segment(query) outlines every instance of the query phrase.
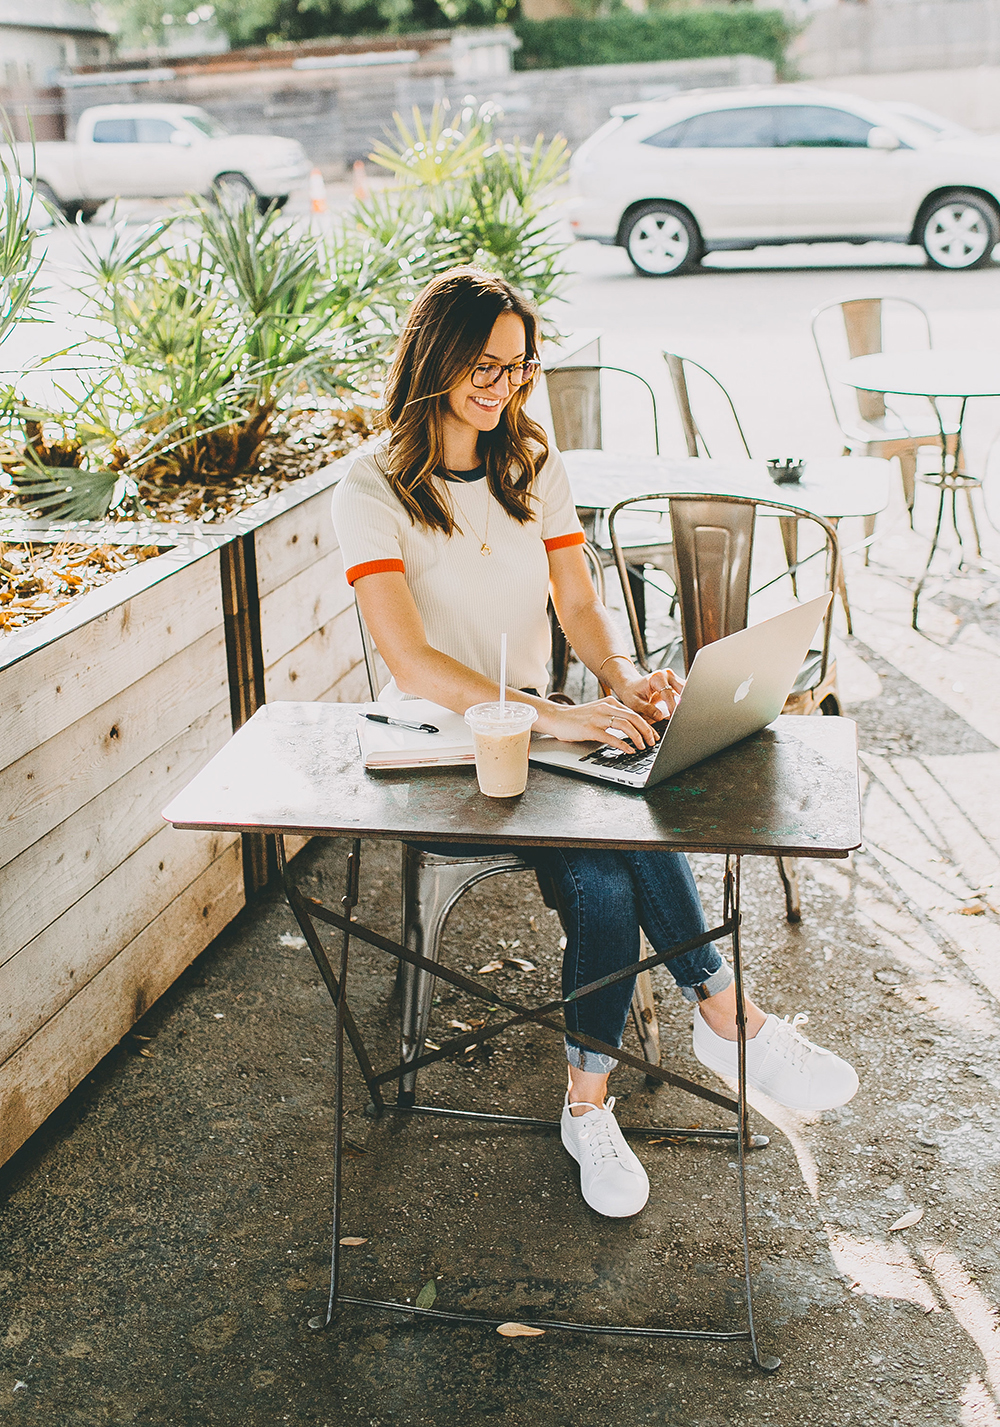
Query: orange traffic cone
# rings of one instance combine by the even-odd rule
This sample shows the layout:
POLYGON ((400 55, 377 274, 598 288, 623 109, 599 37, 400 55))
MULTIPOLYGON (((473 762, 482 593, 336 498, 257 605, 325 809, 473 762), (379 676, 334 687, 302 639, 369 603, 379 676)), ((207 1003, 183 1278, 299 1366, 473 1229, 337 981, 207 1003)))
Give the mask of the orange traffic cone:
POLYGON ((363 160, 359 159, 353 163, 353 189, 354 197, 360 201, 368 201, 369 195, 365 165, 363 160))
POLYGON ((321 171, 318 167, 314 167, 311 171, 309 179, 309 193, 311 204, 311 209, 314 214, 321 214, 327 212, 325 186, 321 171))

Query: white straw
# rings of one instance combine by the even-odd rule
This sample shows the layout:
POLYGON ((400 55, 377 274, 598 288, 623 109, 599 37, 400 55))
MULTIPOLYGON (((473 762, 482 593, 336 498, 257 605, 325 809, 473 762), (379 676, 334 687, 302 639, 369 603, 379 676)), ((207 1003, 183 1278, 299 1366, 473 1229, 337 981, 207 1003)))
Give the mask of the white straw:
POLYGON ((502 720, 505 716, 506 662, 507 658, 507 634, 502 632, 501 637, 500 664, 500 716, 502 720))

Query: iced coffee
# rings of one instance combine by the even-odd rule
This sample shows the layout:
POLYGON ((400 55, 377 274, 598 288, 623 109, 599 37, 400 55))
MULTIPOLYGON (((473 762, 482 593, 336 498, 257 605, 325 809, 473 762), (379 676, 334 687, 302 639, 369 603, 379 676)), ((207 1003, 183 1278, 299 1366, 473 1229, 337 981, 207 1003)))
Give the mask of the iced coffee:
POLYGON ((500 702, 479 704, 466 711, 465 718, 473 733, 477 776, 481 792, 488 797, 506 798, 521 795, 526 787, 531 728, 537 717, 537 712, 531 705, 507 701, 501 706, 500 702))

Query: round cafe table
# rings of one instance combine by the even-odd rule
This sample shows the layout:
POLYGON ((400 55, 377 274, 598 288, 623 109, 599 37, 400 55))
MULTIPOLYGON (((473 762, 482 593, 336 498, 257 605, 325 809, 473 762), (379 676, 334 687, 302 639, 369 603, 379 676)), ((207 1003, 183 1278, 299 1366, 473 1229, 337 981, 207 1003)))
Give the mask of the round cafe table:
POLYGON ((940 428, 941 470, 919 477, 939 490, 935 528, 926 564, 914 590, 911 620, 912 628, 917 629, 919 599, 938 546, 946 502, 950 502, 951 520, 960 551, 959 568, 964 562, 964 543, 957 517, 957 495, 965 492, 978 556, 982 554, 972 497, 973 490, 981 487, 981 479, 967 474, 963 468, 962 432, 968 400, 978 397, 1000 397, 1000 350, 928 348, 914 351, 870 354, 849 360, 835 373, 841 381, 860 390, 889 394, 925 397, 930 401, 940 428), (942 400, 958 401, 959 409, 952 453, 938 404, 942 400))

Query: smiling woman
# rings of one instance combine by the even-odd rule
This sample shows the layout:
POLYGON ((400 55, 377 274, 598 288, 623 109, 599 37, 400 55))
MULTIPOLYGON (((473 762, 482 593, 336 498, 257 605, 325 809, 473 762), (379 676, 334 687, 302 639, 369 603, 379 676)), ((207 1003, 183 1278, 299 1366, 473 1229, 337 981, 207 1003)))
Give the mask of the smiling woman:
MULTIPOLYGON (((358 606, 396 685, 389 695, 412 694, 460 714, 498 699, 497 654, 506 637, 506 701, 531 706, 537 731, 570 742, 600 742, 628 753, 656 742, 652 722, 673 710, 682 684, 670 670, 642 674, 620 650, 621 638, 593 587, 581 547, 584 541, 562 459, 524 409, 538 367, 536 312, 508 282, 476 268, 464 266, 435 278, 414 302, 404 327, 387 387, 383 423, 389 435, 381 447, 357 460, 334 494, 333 516, 358 606), (550 595, 561 625, 580 659, 614 693, 588 704, 568 707, 544 698, 551 639, 546 606, 550 595)), ((638 961, 640 924, 657 953, 700 938, 706 926, 687 859, 677 853, 537 848, 532 857, 554 890, 566 931, 563 996, 638 961)), ((612 1218, 637 1214, 650 1190, 643 1166, 624 1141, 605 1091, 616 1057, 584 1046, 588 1040, 619 1048, 634 985, 633 977, 565 1005, 569 1085, 561 1122, 563 1145, 580 1166, 582 1195, 591 1207, 612 1218)), ((802 1109, 845 1103, 857 1088, 857 1076, 844 1061, 811 1045, 794 1027, 747 1004, 749 1084, 802 1109)), ((736 1075, 735 995, 732 972, 711 942, 666 962, 685 998, 701 1004, 695 1014, 695 1054, 721 1074, 736 1075)), ((458 848, 455 855, 475 855, 477 848, 458 848)))

